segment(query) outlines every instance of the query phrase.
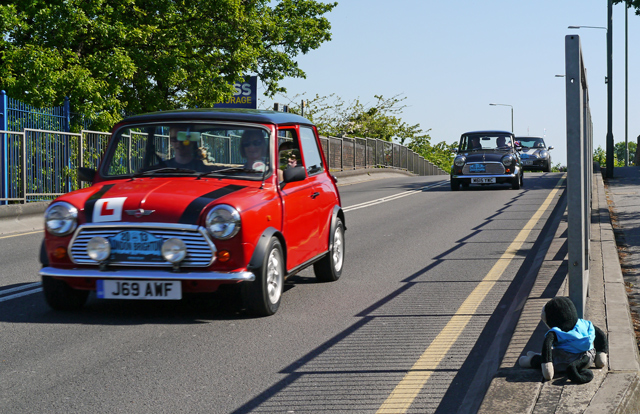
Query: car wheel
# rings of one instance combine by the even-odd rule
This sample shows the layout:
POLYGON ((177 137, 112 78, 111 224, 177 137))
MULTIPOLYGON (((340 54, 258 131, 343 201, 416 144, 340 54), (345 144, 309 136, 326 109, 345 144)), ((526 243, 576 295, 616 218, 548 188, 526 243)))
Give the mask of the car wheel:
POLYGON ((252 313, 261 316, 267 316, 275 314, 279 307, 283 291, 284 283, 284 257, 281 245, 277 238, 273 237, 268 244, 265 256, 261 267, 255 271, 255 280, 252 282, 244 282, 242 285, 242 294, 244 303, 247 310, 252 313))
POLYGON ((512 180, 512 189, 516 190, 520 189, 521 185, 522 175, 521 175, 514 177, 512 180))
POLYGON ((314 264, 314 272, 317 280, 321 282, 327 282, 336 281, 340 278, 344 262, 345 248, 344 226, 340 218, 336 218, 336 222, 333 234, 333 242, 329 251, 323 258, 314 264))
POLYGON ((458 191, 460 187, 460 182, 456 179, 452 178, 450 179, 451 191, 458 191))
POLYGON ((89 290, 80 290, 71 288, 68 284, 61 280, 55 279, 49 276, 42 276, 42 286, 45 299, 48 304, 52 309, 64 311, 78 310, 84 306, 89 294, 89 290))
POLYGON ((520 187, 523 187, 524 185, 524 173, 521 173, 520 176, 520 187))
POLYGON ((551 163, 549 162, 546 166, 544 170, 544 172, 550 172, 552 171, 551 167, 551 163))

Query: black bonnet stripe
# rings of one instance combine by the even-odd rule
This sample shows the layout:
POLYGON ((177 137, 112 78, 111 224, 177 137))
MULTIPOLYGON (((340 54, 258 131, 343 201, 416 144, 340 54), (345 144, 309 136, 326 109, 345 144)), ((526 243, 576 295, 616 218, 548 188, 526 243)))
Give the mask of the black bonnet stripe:
POLYGON ((101 198, 102 198, 105 193, 112 188, 116 184, 110 184, 104 186, 97 192, 90 197, 88 199, 85 203, 84 211, 85 213, 85 219, 88 224, 92 222, 94 207, 96 202, 101 198))
POLYGON ((203 209, 211 202, 217 199, 244 188, 246 186, 233 185, 229 185, 205 194, 193 200, 187 207, 180 218, 179 223, 184 224, 197 224, 198 219, 203 209))

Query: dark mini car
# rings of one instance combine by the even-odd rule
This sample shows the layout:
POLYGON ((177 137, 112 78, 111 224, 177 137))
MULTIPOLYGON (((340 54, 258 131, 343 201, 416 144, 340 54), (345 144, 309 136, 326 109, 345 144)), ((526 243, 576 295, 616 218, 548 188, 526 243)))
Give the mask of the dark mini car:
POLYGON ((513 189, 519 189, 523 184, 523 171, 519 154, 512 133, 504 131, 475 131, 462 134, 451 169, 450 177, 451 191, 457 191, 461 188, 466 189, 472 184, 486 185, 506 183, 511 185, 513 189))
POLYGON ((335 179, 330 175, 315 126, 299 115, 268 111, 199 109, 161 112, 131 117, 116 125, 98 171, 80 168, 79 176, 93 185, 56 198, 45 212, 45 237, 40 256, 43 266, 40 273, 46 302, 54 309, 69 310, 83 307, 91 290, 101 299, 178 300, 187 292, 213 292, 222 286, 239 284, 246 310, 258 315, 272 315, 280 306, 285 278, 312 264, 318 281, 336 281, 342 274, 345 250, 345 220, 335 179))
POLYGON ((547 172, 551 172, 552 164, 550 152, 554 147, 552 146, 547 147, 543 137, 517 137, 515 138, 521 147, 520 154, 524 170, 533 170, 547 172))

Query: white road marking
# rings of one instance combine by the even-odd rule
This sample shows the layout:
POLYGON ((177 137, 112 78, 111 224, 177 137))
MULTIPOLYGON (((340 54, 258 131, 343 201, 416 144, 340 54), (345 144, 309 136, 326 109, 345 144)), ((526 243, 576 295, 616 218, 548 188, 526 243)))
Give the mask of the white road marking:
POLYGON ((8 289, 4 290, 0 290, 0 302, 2 302, 21 297, 37 293, 42 291, 41 282, 36 282, 30 284, 8 289), (24 291, 22 292, 7 296, 1 296, 13 292, 18 292, 20 291, 24 291))
POLYGON ((408 190, 401 193, 396 194, 378 199, 350 206, 344 208, 343 211, 346 212, 368 207, 395 200, 408 196, 423 192, 425 190, 437 187, 444 185, 448 183, 447 181, 442 181, 434 184, 428 185, 419 189, 415 190, 408 190))

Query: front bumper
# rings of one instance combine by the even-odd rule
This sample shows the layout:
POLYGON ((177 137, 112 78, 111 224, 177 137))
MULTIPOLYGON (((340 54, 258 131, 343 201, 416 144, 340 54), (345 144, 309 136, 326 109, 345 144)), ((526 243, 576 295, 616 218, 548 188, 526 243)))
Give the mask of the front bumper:
POLYGON ((88 278, 101 279, 139 279, 192 281, 197 280, 234 282, 243 281, 254 281, 255 277, 254 273, 248 271, 234 272, 217 272, 205 271, 173 272, 169 270, 154 269, 150 270, 122 269, 102 271, 97 269, 76 268, 70 269, 62 269, 50 267, 43 267, 39 273, 41 276, 62 277, 88 278))

